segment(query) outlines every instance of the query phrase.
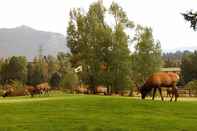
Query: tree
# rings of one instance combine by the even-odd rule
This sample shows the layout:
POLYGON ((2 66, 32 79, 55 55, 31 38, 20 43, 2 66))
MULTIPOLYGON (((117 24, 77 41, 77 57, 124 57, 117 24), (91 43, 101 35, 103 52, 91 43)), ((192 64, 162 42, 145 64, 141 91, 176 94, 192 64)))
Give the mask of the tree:
POLYGON ((59 86, 64 89, 69 89, 75 85, 78 84, 78 77, 76 73, 74 72, 74 68, 72 67, 70 62, 71 56, 68 54, 61 52, 59 52, 57 56, 57 58, 58 66, 59 66, 56 73, 54 73, 50 81, 52 86, 58 87, 59 86))
POLYGON ((194 29, 192 30, 196 30, 197 24, 197 12, 189 11, 185 13, 182 13, 183 16, 186 21, 190 22, 190 27, 194 29))
POLYGON ((33 85, 34 86, 41 83, 49 81, 48 80, 48 67, 46 63, 45 64, 44 60, 37 59, 35 58, 33 62, 28 64, 28 79, 27 84, 33 85))
POLYGON ((45 57, 45 61, 47 65, 48 71, 48 78, 50 79, 54 73, 56 73, 58 69, 58 64, 57 60, 54 56, 48 55, 49 56, 45 57))
POLYGON ((163 53, 162 58, 164 62, 164 65, 162 66, 167 67, 180 67, 181 65, 181 61, 183 53, 184 52, 178 51, 174 52, 176 53, 169 52, 171 53, 163 53))
POLYGON ((9 81, 13 80, 17 80, 23 82, 21 83, 25 83, 27 79, 27 61, 25 57, 20 56, 18 57, 14 56, 10 58, 8 66, 8 71, 9 81))
POLYGON ((72 72, 68 72, 70 73, 66 73, 62 78, 60 82, 60 86, 64 89, 71 89, 73 86, 77 86, 75 85, 79 84, 78 78, 76 73, 72 72))
POLYGON ((186 90, 187 89, 190 89, 194 91, 196 92, 194 92, 196 96, 197 94, 197 80, 193 80, 189 82, 185 85, 186 90))
POLYGON ((115 26, 113 27, 114 29, 112 36, 112 45, 111 47, 112 51, 110 52, 111 56, 110 66, 111 83, 112 91, 121 91, 125 89, 126 88, 131 88, 131 82, 129 77, 130 73, 131 63, 130 52, 128 46, 128 41, 129 37, 128 36, 125 32, 124 30, 127 28, 131 28, 131 30, 134 26, 133 22, 128 19, 126 14, 123 10, 117 3, 113 2, 112 3, 110 7, 110 15, 111 13, 115 21, 115 26))
POLYGON ((57 63, 58 67, 57 68, 57 72, 59 72, 61 76, 62 76, 67 73, 74 70, 71 66, 70 59, 70 55, 62 52, 59 52, 57 55, 57 63))
POLYGON ((58 88, 60 85, 61 80, 61 76, 60 73, 56 72, 54 73, 53 73, 49 81, 52 88, 58 88))
POLYGON ((133 80, 137 83, 144 83, 145 80, 153 73, 159 71, 162 64, 161 50, 160 43, 155 41, 152 34, 152 29, 150 28, 144 27, 146 28, 140 27, 137 28, 137 33, 135 39, 136 42, 134 54, 133 52, 132 57, 132 71, 131 76, 133 80))
POLYGON ((190 52, 186 52, 183 54, 181 68, 182 76, 184 80, 185 83, 187 83, 192 80, 196 80, 197 78, 197 66, 196 68, 197 60, 196 62, 197 58, 197 51, 192 52, 194 53, 190 52))
POLYGON ((67 33, 68 33, 67 40, 69 49, 70 48, 72 55, 71 60, 74 68, 82 64, 83 70, 80 74, 80 79, 94 89, 95 85, 103 85, 110 87, 114 90, 118 90, 124 88, 126 84, 123 83, 127 81, 128 74, 129 56, 128 41, 128 37, 124 30, 128 27, 133 27, 134 24, 130 21, 128 19, 125 12, 123 10, 119 5, 113 2, 108 12, 101 1, 91 4, 87 13, 82 12, 80 9, 75 9, 70 12, 70 19, 68 28, 67 33), (115 22, 115 26, 112 27, 107 24, 105 20, 105 14, 107 13, 111 14, 114 18, 115 22))
POLYGON ((6 59, 2 61, 0 73, 1 75, 1 84, 3 84, 3 85, 8 83, 9 81, 9 76, 8 69, 9 59, 6 59))

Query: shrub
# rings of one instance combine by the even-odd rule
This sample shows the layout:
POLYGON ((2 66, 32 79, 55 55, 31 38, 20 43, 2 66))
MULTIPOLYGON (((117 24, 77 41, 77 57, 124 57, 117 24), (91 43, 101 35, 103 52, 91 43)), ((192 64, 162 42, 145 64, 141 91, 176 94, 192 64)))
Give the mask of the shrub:
POLYGON ((194 91, 196 95, 197 93, 197 80, 193 80, 189 82, 188 82, 185 86, 186 89, 190 89, 194 91))
POLYGON ((78 84, 79 82, 77 75, 73 73, 68 73, 64 75, 60 82, 60 86, 65 89, 70 89, 74 86, 78 84))

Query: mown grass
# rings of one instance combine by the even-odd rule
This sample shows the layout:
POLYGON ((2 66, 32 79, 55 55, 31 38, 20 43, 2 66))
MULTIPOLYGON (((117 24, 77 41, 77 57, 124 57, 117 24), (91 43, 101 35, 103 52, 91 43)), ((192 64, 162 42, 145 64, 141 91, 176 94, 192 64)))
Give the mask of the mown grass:
POLYGON ((181 131, 188 131, 197 130, 197 102, 166 102, 146 100, 145 101, 134 99, 127 97, 94 96, 76 95, 63 95, 59 96, 41 97, 37 96, 36 98, 23 97, 0 99, 1 103, 0 104, 0 131, 86 131, 90 130, 97 131, 153 131, 151 130, 160 131, 181 131), (16 102, 12 100, 18 100, 16 102))

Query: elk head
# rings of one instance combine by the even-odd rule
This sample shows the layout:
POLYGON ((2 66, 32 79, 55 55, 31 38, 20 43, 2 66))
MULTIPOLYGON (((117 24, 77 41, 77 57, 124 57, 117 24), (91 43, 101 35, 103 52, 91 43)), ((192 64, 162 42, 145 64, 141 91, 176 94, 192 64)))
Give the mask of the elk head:
POLYGON ((137 88, 137 91, 141 93, 141 98, 144 99, 145 99, 146 95, 153 89, 148 87, 145 85, 145 84, 141 86, 139 86, 136 82, 135 84, 137 88))

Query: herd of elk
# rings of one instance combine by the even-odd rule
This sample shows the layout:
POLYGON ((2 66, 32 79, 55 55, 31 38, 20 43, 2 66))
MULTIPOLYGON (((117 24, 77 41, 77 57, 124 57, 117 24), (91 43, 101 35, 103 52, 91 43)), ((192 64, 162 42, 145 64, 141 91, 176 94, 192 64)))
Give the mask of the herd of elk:
POLYGON ((101 93, 105 95, 107 95, 107 88, 104 86, 98 85, 100 86, 96 86, 94 90, 91 90, 93 89, 86 85, 82 85, 80 86, 76 86, 78 87, 74 88, 74 90, 77 94, 81 93, 86 94, 91 94, 92 93, 97 94, 101 94, 101 93))
POLYGON ((2 95, 3 97, 12 96, 18 96, 31 95, 32 97, 37 94, 41 95, 42 94, 48 94, 50 88, 48 84, 49 83, 44 83, 40 84, 34 87, 35 86, 32 86, 26 85, 24 88, 16 89, 10 86, 4 90, 3 94, 2 95))
POLYGON ((177 101, 178 94, 176 84, 179 80, 179 76, 175 73, 169 72, 168 73, 164 72, 157 72, 159 73, 155 73, 148 78, 144 84, 140 87, 139 86, 139 90, 141 94, 142 99, 145 99, 146 95, 152 91, 153 88, 153 95, 152 99, 154 100, 155 94, 157 89, 158 89, 161 97, 162 102, 164 100, 162 94, 162 88, 172 89, 167 91, 171 91, 171 97, 170 101, 172 101, 173 97, 175 97, 175 101, 177 101))
MULTIPOLYGON (((178 95, 177 89, 176 85, 179 80, 179 76, 175 73, 169 72, 168 73, 164 72, 159 72, 152 74, 145 82, 141 87, 138 87, 139 90, 141 94, 141 98, 144 99, 153 89, 153 94, 152 98, 154 101, 155 94, 157 89, 158 89, 161 97, 162 102, 164 99, 162 95, 162 88, 167 88, 167 96, 168 94, 171 98, 170 101, 172 101, 173 97, 175 97, 175 101, 177 101, 178 95)), ((33 87, 35 86, 26 86, 23 88, 19 90, 12 87, 10 87, 5 90, 4 91, 2 96, 4 97, 9 96, 15 96, 26 95, 28 94, 32 96, 32 97, 36 94, 48 94, 50 88, 48 84, 49 83, 43 83, 33 87)), ((85 87, 79 86, 73 89, 77 93, 90 94, 92 90, 87 86, 85 87)), ((94 93, 102 93, 105 95, 107 95, 107 88, 104 86, 96 86, 94 89, 94 93)))

